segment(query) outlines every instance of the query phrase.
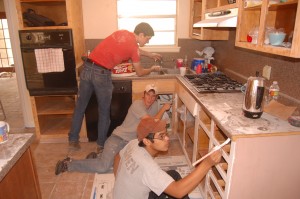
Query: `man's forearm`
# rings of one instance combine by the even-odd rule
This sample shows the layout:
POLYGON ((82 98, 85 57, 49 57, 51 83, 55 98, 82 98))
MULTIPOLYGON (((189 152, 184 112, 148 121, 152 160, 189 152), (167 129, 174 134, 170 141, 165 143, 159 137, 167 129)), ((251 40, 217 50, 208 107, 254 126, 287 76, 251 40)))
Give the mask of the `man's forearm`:
POLYGON ((145 51, 141 49, 139 49, 140 55, 145 56, 152 58, 152 53, 147 51, 145 51))

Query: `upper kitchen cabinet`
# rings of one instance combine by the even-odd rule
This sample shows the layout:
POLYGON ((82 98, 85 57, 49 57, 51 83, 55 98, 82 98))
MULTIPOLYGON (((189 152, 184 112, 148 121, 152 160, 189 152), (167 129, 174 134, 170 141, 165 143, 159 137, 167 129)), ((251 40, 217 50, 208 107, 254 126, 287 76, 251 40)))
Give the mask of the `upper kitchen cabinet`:
POLYGON ((82 64, 81 56, 85 51, 84 41, 83 22, 82 4, 82 0, 16 0, 16 7, 18 15, 19 26, 19 30, 40 30, 63 29, 71 29, 72 33, 74 49, 76 63, 76 67, 82 64), (44 16, 39 19, 39 21, 43 21, 45 25, 34 25, 24 18, 24 13, 28 13, 28 11, 33 12, 37 15, 44 16), (42 18, 44 17, 50 19, 54 24, 42 18))
POLYGON ((54 29, 73 28, 71 29, 78 28, 82 28, 82 5, 81 0, 16 0, 16 5, 18 13, 19 19, 19 29, 54 29), (28 19, 33 14, 41 16, 39 20, 44 22, 40 25, 33 23, 26 19, 24 13, 27 13, 28 19), (47 21, 44 17, 48 18, 51 21, 47 21))
POLYGON ((300 32, 299 28, 300 22, 299 0, 265 0, 263 1, 239 1, 239 11, 235 45, 239 47, 245 48, 257 51, 265 52, 278 55, 297 58, 300 58, 300 51, 299 44, 300 32), (280 41, 281 33, 286 33, 282 35, 283 41, 280 41))
POLYGON ((217 27, 217 25, 213 25, 214 22, 207 20, 208 16, 213 16, 209 18, 218 18, 220 13, 223 14, 227 11, 231 9, 237 8, 237 4, 235 1, 227 0, 191 0, 190 7, 190 15, 191 13, 190 22, 190 37, 195 39, 204 40, 228 40, 229 36, 229 27, 217 27), (195 25, 195 23, 206 20, 204 27, 199 27, 199 25, 195 25))

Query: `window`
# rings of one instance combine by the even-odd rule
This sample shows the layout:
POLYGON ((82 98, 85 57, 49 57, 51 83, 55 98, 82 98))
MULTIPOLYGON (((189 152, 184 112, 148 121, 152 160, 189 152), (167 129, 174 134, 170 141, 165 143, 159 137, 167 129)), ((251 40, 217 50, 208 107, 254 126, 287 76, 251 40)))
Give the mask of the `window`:
POLYGON ((9 33, 7 19, 0 19, 0 67, 10 67, 15 64, 14 63, 12 50, 9 33))
POLYGON ((125 29, 131 31, 133 31, 136 25, 141 22, 145 22, 150 24, 154 28, 155 35, 149 42, 148 46, 177 46, 176 29, 176 15, 177 7, 176 0, 117 0, 118 26, 119 29, 125 29))

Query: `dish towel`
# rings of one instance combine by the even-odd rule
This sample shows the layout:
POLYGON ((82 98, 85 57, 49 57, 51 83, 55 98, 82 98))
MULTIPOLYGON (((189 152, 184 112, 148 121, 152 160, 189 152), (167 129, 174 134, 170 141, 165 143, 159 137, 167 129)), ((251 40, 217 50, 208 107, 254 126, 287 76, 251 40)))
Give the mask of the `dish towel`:
POLYGON ((37 65, 37 69, 39 73, 59 72, 63 72, 65 70, 63 54, 62 48, 48 48, 46 49, 35 49, 35 54, 37 65))

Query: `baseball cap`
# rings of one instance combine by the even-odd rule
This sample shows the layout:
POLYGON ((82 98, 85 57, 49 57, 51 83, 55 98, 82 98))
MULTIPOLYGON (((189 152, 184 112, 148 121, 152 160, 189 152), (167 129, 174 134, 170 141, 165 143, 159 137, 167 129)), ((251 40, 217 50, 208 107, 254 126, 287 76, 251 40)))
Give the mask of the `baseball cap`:
POLYGON ((156 95, 158 91, 156 86, 153 84, 148 84, 147 86, 146 84, 145 91, 148 92, 151 90, 154 90, 156 95))
POLYGON ((166 129, 166 122, 165 120, 161 120, 150 117, 148 118, 142 119, 139 124, 137 128, 137 136, 139 141, 144 140, 142 139, 146 137, 151 133, 155 133, 163 131, 166 129))

